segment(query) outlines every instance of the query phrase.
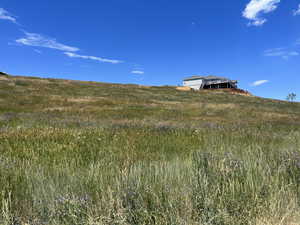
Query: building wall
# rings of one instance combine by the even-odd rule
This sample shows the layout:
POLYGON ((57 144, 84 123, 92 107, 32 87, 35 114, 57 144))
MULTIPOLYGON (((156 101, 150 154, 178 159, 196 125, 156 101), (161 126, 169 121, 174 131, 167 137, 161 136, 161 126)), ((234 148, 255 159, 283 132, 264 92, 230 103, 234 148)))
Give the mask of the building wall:
POLYGON ((187 86, 195 90, 200 90, 202 83, 203 82, 202 79, 199 79, 199 80, 183 81, 183 86, 187 86))

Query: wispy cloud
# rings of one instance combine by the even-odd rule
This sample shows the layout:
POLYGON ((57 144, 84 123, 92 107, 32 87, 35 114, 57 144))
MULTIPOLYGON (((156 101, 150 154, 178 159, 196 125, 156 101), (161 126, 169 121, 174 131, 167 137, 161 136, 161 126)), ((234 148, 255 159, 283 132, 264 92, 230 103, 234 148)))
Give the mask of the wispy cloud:
POLYGON ((0 19, 4 20, 8 20, 14 23, 17 23, 16 17, 9 13, 9 12, 2 8, 0 8, 0 19))
POLYGON ((293 13, 294 16, 300 15, 300 3, 298 6, 298 9, 294 10, 293 13))
POLYGON ((280 57, 284 59, 289 59, 291 57, 299 56, 299 53, 297 51, 286 49, 288 48, 276 48, 272 49, 266 50, 264 52, 264 56, 269 57, 280 57))
POLYGON ((270 82, 267 80, 258 80, 254 82, 250 85, 254 87, 259 86, 261 85, 270 82))
POLYGON ((19 44, 25 45, 29 46, 42 47, 60 50, 63 51, 74 52, 79 50, 79 48, 65 45, 60 43, 56 41, 56 39, 51 38, 43 36, 43 35, 35 33, 31 33, 23 31, 25 32, 23 33, 27 36, 26 37, 18 39, 15 41, 19 44))
POLYGON ((138 70, 134 70, 130 72, 133 74, 138 74, 140 75, 144 74, 144 71, 138 70))
POLYGON ((109 59, 93 56, 89 56, 81 55, 69 52, 64 52, 64 54, 72 58, 77 58, 88 59, 97 61, 102 62, 110 63, 115 64, 122 63, 123 61, 111 59, 109 59))
MULTIPOLYGON (((79 48, 70 46, 57 42, 56 39, 51 38, 43 36, 43 35, 35 33, 31 33, 23 31, 26 36, 27 37, 21 38, 16 40, 16 43, 29 46, 42 47, 60 50, 65 52, 64 53, 64 54, 72 58, 77 58, 88 59, 97 61, 102 62, 110 63, 114 64, 121 63, 123 62, 119 60, 109 59, 93 56, 89 56, 76 54, 73 52, 76 52, 80 50, 79 48)), ((41 51, 35 49, 34 51, 38 52, 36 53, 41 53, 41 51)))
POLYGON ((42 51, 38 50, 39 49, 34 49, 35 52, 39 54, 42 54, 42 51))
POLYGON ((261 17, 261 14, 265 13, 263 14, 269 13, 275 10, 276 10, 278 2, 279 4, 280 2, 280 0, 251 0, 247 5, 244 11, 243 12, 243 17, 250 20, 251 22, 248 23, 248 25, 256 26, 260 26, 264 24, 267 20, 266 19, 261 17))

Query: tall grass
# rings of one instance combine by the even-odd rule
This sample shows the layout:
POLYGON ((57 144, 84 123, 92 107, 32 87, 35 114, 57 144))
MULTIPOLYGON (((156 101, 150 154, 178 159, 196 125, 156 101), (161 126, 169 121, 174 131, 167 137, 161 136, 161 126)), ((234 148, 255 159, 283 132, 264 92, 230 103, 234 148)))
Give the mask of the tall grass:
POLYGON ((196 225, 250 225, 254 224, 281 225, 300 224, 300 123, 300 105, 248 97, 209 93, 179 92, 170 87, 160 87, 142 88, 134 86, 128 86, 32 79, 22 81, 11 84, 1 84, 0 97, 0 224, 6 225, 19 224, 39 225, 43 224, 66 225, 88 224, 93 225, 140 225, 145 224, 196 225), (33 92, 27 96, 22 95, 29 90, 33 92))
POLYGON ((0 191, 1 191, 2 223, 10 224, 20 222, 31 224, 255 224, 261 221, 267 221, 271 224, 287 224, 299 219, 300 173, 299 131, 294 131, 284 136, 284 132, 268 137, 270 130, 246 129, 237 133, 222 129, 216 130, 204 129, 198 130, 176 129, 167 130, 163 129, 120 127, 122 128, 90 129, 85 130, 79 129, 48 128, 11 130, 1 134, 0 191))

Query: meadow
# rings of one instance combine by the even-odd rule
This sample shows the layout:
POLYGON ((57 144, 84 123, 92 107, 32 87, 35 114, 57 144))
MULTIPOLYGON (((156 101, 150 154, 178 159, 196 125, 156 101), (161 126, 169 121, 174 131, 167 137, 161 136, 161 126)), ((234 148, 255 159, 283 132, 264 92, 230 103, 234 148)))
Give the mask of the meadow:
POLYGON ((0 80, 0 224, 7 225, 132 225, 291 225, 300 224, 300 103, 281 101, 250 96, 246 96, 220 91, 180 91, 171 86, 153 87, 88 82, 1 75, 0 80))

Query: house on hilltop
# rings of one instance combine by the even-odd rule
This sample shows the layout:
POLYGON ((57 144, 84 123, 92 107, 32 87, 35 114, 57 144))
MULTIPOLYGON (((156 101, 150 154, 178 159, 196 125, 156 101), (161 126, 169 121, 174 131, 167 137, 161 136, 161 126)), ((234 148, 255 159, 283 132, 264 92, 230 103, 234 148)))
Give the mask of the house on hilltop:
POLYGON ((237 87, 237 83, 239 83, 235 80, 231 80, 223 77, 213 76, 209 75, 211 76, 194 76, 188 77, 183 80, 183 86, 188 87, 195 90, 206 89, 213 89, 228 88, 232 88, 236 89, 237 87))

